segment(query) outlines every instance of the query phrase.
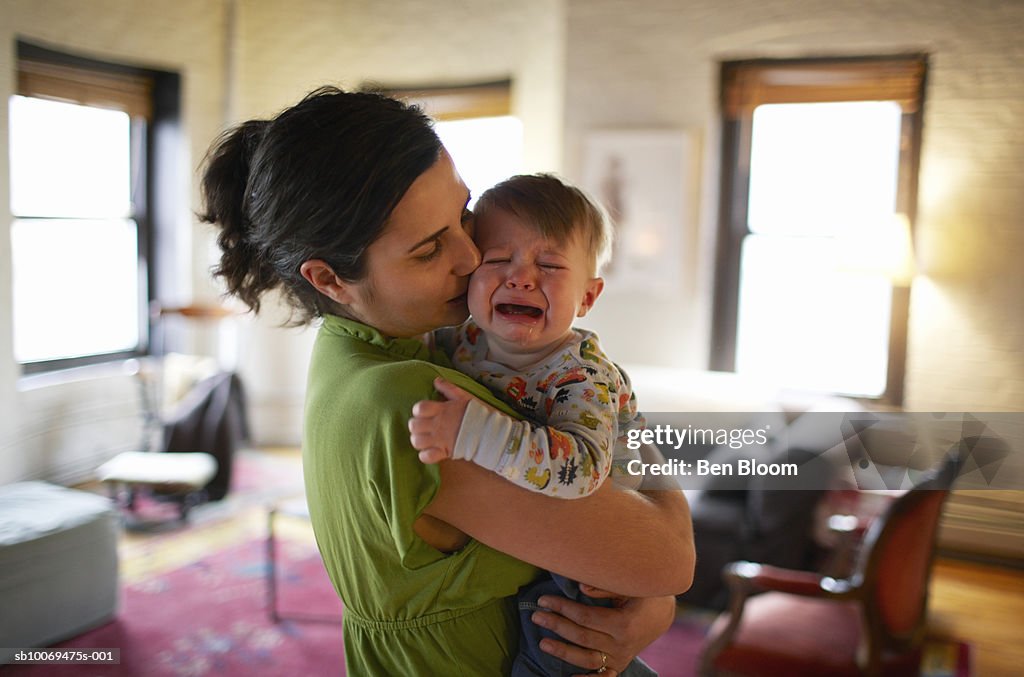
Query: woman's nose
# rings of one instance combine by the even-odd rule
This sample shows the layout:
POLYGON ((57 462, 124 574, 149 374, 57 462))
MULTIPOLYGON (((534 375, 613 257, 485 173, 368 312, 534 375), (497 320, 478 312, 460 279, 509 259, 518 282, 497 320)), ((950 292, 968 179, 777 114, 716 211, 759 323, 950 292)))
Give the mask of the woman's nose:
POLYGON ((454 274, 460 276, 470 275, 479 265, 481 261, 481 257, 480 253, 469 234, 462 230, 458 230, 456 240, 454 244, 454 250, 452 269, 454 274))

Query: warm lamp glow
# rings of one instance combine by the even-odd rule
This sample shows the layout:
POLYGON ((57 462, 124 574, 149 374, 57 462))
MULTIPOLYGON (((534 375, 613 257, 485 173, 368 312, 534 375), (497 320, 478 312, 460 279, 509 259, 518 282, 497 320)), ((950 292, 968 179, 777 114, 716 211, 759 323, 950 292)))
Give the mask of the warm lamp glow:
POLYGON ((910 285, 916 272, 916 267, 909 220, 905 214, 898 213, 879 224, 858 229, 856 234, 842 239, 840 269, 855 272, 880 274, 887 277, 894 286, 906 287, 910 285))

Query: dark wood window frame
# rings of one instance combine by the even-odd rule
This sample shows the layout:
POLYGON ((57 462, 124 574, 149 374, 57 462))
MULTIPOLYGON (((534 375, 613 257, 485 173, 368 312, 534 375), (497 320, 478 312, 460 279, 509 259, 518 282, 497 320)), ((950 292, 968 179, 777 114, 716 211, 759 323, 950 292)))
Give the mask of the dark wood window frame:
POLYGON ((364 84, 363 91, 374 91, 418 105, 433 118, 440 121, 460 120, 473 118, 505 116, 511 114, 511 94, 512 80, 502 80, 453 85, 396 86, 364 84))
POLYGON ((150 306, 171 283, 166 277, 172 266, 160 266, 160 242, 171 237, 178 220, 180 173, 173 146, 180 143, 181 78, 178 73, 114 63, 66 52, 19 39, 16 43, 17 61, 17 95, 53 99, 91 106, 117 109, 128 113, 132 120, 133 150, 133 218, 136 222, 140 269, 145 270, 144 289, 140 289, 140 342, 133 350, 23 363, 21 372, 28 374, 52 371, 141 356, 149 354, 152 324, 150 306))
MULTIPOLYGON (((749 197, 753 110, 760 104, 892 100, 902 107, 902 119, 896 211, 906 214, 913 228, 916 214, 917 182, 921 140, 927 56, 923 54, 889 56, 809 59, 766 59, 726 62, 721 65, 722 146, 721 187, 712 326, 712 345, 709 368, 720 371, 734 371, 737 343, 741 244, 750 231, 747 224, 747 205, 749 197)), ((878 402, 899 407, 903 401, 910 291, 908 286, 893 286, 886 388, 878 402)))

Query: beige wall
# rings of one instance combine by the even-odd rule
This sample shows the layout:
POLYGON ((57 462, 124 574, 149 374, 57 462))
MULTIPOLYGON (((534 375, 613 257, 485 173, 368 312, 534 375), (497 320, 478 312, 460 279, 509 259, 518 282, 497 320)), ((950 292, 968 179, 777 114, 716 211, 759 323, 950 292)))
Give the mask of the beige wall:
POLYGON ((477 0, 459 3, 404 0, 384 2, 361 0, 248 0, 240 3, 237 16, 237 114, 240 118, 270 114, 321 84, 332 83, 351 88, 372 82, 390 85, 459 83, 513 78, 513 107, 526 126, 525 159, 529 169, 549 169, 560 165, 564 54, 564 17, 562 0, 477 0))
POLYGON ((720 146, 717 107, 719 61, 744 58, 884 54, 923 52, 930 54, 919 196, 918 247, 923 272, 912 289, 906 406, 919 411, 1024 410, 1024 265, 1024 190, 1024 46, 1024 3, 988 0, 898 0, 876 3, 787 0, 644 0, 569 0, 566 93, 566 168, 578 178, 586 131, 605 128, 676 128, 691 131, 702 143, 697 226, 687 237, 688 250, 678 253, 686 278, 673 296, 638 298, 607 290, 589 320, 600 332, 610 353, 624 361, 654 362, 703 367, 707 358, 720 146))
MULTIPOLYGON (((696 367, 706 364, 718 171, 717 64, 723 59, 928 51, 931 55, 920 195, 919 250, 926 271, 913 288, 907 403, 915 409, 1021 409, 1024 404, 1024 315, 1020 312, 1024 276, 1015 260, 1024 247, 1021 180, 1024 158, 1021 30, 1024 8, 1020 2, 921 0, 863 3, 793 0, 477 0, 459 3, 353 0, 181 0, 173 3, 130 0, 4 0, 0 24, 0 96, 13 92, 14 36, 98 57, 181 71, 183 76, 184 166, 192 173, 212 138, 228 123, 278 111, 318 84, 424 84, 510 77, 515 81, 514 108, 526 125, 527 169, 560 169, 579 179, 583 136, 588 130, 620 127, 684 129, 697 141, 690 231, 679 254, 681 281, 670 293, 645 299, 608 290, 587 322, 599 330, 616 360, 696 367)), ((9 237, 0 240, 0 480, 59 475, 58 468, 83 468, 135 442, 137 418, 130 380, 117 373, 63 385, 26 388, 11 357, 9 237)), ((258 442, 296 442, 310 332, 280 331, 274 325, 279 316, 236 322, 242 345, 241 369, 249 387, 258 442)), ((195 185, 191 173, 184 181, 176 263, 182 298, 216 296, 207 272, 214 256, 209 229, 194 223, 195 185)), ((0 134, 0 216, 8 220, 7 133, 0 134)), ((0 127, 6 131, 6 106, 0 106, 0 127)))
MULTIPOLYGON (((564 77, 564 19, 561 0, 528 0, 512 3, 501 0, 476 0, 470 3, 425 2, 408 0, 386 2, 317 0, 249 0, 238 4, 234 33, 235 74, 233 116, 239 119, 271 115, 321 84, 335 84, 352 89, 371 82, 386 85, 447 84, 512 78, 514 85, 512 108, 524 123, 524 162, 529 170, 558 168, 561 162, 564 77)), ((306 370, 313 332, 282 331, 275 325, 282 315, 272 313, 270 317, 248 323, 241 369, 250 394, 256 438, 265 442, 294 443, 298 438, 306 370)))
MULTIPOLYGON (((15 88, 15 40, 19 38, 91 57, 181 72, 183 79, 183 142, 181 148, 183 170, 182 191, 175 244, 179 287, 175 295, 184 299, 192 295, 193 261, 207 261, 204 228, 193 224, 191 170, 222 123, 223 97, 223 12, 221 3, 204 0, 179 0, 173 3, 154 3, 129 0, 4 0, 0 26, 0 137, 0 222, 9 223, 7 131, 7 100, 15 88)), ((0 482, 23 478, 44 477, 60 481, 78 479, 112 453, 138 445, 140 430, 135 383, 117 367, 89 369, 59 384, 50 379, 20 379, 11 347, 10 239, 6 234, 0 238, 0 396, 0 482)), ((62 303, 89 303, 89 299, 73 298, 73 284, 68 298, 53 299, 55 313, 62 303)))
MULTIPOLYGON (((362 0, 186 0, 174 3, 127 0, 5 0, 0 25, 0 93, 5 101, 13 90, 15 36, 88 56, 179 71, 183 74, 184 140, 182 148, 187 194, 181 195, 180 241, 175 256, 179 300, 216 298, 218 289, 208 275, 215 256, 210 228, 194 222, 197 194, 193 173, 214 136, 228 125, 246 118, 271 115, 326 82, 352 88, 371 80, 386 84, 430 84, 513 78, 513 111, 525 121, 525 160, 528 170, 557 168, 561 161, 565 26, 562 0, 528 0, 516 3, 488 0, 460 4, 397 0, 385 3, 362 0)), ((0 302, 0 403, 5 413, 0 422, 0 482, 27 477, 71 478, 139 440, 137 404, 131 380, 117 370, 88 370, 73 384, 19 378, 10 347, 11 302, 0 302)), ((256 442, 294 444, 298 440, 306 364, 313 332, 279 329, 283 315, 271 304, 265 317, 240 319, 225 330, 239 335, 241 368, 249 393, 256 442)), ((0 214, 8 221, 7 134, 0 134, 0 214)), ((9 299, 9 237, 0 237, 0 299, 9 299)), ((6 106, 1 106, 0 121, 6 131, 6 106)))

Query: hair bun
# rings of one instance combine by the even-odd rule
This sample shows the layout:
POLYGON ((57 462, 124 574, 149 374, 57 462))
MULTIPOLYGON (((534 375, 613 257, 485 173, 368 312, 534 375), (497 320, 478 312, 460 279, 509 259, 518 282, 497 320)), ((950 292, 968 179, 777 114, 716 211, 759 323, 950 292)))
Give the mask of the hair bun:
POLYGON ((214 142, 206 161, 206 168, 201 185, 204 209, 198 216, 204 222, 216 224, 220 229, 218 244, 222 251, 221 262, 213 273, 225 279, 228 293, 236 295, 255 311, 259 309, 261 293, 277 285, 278 281, 272 267, 266 264, 257 248, 251 242, 250 232, 251 224, 247 214, 249 177, 253 159, 270 124, 268 120, 250 120, 224 133, 214 142))

